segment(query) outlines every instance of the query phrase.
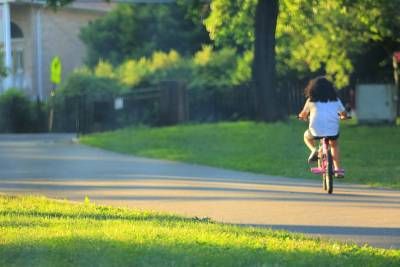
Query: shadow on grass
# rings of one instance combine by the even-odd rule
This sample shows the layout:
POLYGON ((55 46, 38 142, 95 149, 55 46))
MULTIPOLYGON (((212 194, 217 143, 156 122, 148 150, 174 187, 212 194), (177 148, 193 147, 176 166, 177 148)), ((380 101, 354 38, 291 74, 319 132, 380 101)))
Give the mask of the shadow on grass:
POLYGON ((400 228, 376 227, 362 227, 340 226, 305 225, 276 225, 254 224, 243 224, 238 226, 262 228, 283 231, 288 231, 292 233, 303 234, 307 235, 309 237, 315 237, 327 239, 341 240, 347 242, 354 243, 360 245, 368 244, 375 247, 383 248, 390 249, 388 248, 396 249, 400 249, 400 228))
MULTIPOLYGON (((164 222, 173 223, 196 222, 212 222, 206 218, 203 219, 199 218, 186 218, 173 215, 157 214, 159 213, 124 212, 120 214, 107 214, 106 212, 102 213, 103 207, 99 206, 93 211, 88 211, 76 212, 76 210, 70 213, 64 211, 60 212, 56 211, 37 211, 33 210, 17 211, 12 210, 0 211, 0 217, 4 216, 19 217, 25 217, 33 219, 41 219, 45 218, 52 219, 68 219, 77 220, 86 219, 98 221, 112 220, 133 221, 143 221, 164 222)), ((0 226, 18 226, 21 222, 15 222, 15 225, 11 222, 3 223, 5 222, 0 222, 0 226)), ((25 224, 28 226, 35 226, 28 223, 25 224)), ((108 207, 104 207, 104 210, 108 210, 108 207)))
POLYGON ((268 243, 254 247, 239 246, 234 243, 221 245, 210 242, 202 242, 195 240, 188 242, 165 240, 161 239, 142 242, 134 239, 126 242, 104 239, 82 238, 52 238, 35 241, 0 245, 0 266, 298 266, 398 266, 399 258, 380 255, 353 247, 345 251, 332 253, 318 248, 314 251, 287 248, 286 250, 270 248, 268 243))
MULTIPOLYGON (((40 227, 47 227, 51 225, 48 223, 41 222, 37 221, 33 222, 32 221, 28 222, 24 222, 18 221, 12 220, 14 221, 0 221, 0 228, 21 228, 40 227)), ((0 211, 0 217, 3 215, 0 211)))

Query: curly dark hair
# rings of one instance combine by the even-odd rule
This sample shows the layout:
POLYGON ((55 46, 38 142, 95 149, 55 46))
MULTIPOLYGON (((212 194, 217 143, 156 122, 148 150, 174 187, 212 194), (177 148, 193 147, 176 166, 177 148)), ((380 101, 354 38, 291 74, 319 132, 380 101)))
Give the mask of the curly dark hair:
POLYGON ((335 89, 333 83, 328 80, 325 76, 319 76, 309 81, 309 82, 305 89, 305 96, 308 98, 310 102, 324 102, 337 101, 338 97, 335 89))

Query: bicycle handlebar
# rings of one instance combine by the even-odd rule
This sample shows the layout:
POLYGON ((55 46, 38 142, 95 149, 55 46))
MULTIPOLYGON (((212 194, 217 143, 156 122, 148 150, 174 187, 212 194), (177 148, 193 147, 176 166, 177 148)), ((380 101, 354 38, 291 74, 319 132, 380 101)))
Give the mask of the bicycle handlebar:
MULTIPOLYGON (((348 115, 347 114, 345 118, 341 118, 339 119, 344 120, 352 119, 352 116, 348 115)), ((308 120, 306 119, 301 118, 299 115, 296 115, 296 118, 300 120, 308 120)), ((340 117, 340 114, 338 114, 339 116, 340 117)))

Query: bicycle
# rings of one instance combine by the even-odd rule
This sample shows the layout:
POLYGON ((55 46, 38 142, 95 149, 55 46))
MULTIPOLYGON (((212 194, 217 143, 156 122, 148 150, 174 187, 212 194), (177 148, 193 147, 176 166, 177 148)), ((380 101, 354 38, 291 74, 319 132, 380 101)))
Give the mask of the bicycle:
MULTIPOLYGON (((327 191, 327 193, 332 194, 333 192, 333 186, 334 170, 333 159, 330 145, 329 144, 329 137, 321 137, 320 140, 318 150, 318 163, 317 167, 311 167, 310 169, 313 174, 322 174, 322 182, 323 190, 327 191)), ((345 118, 341 118, 341 120, 352 118, 346 115, 345 118)), ((299 116, 298 119, 302 119, 299 116)))
POLYGON ((322 174, 322 181, 323 189, 329 193, 330 194, 334 193, 333 192, 333 183, 334 173, 333 160, 331 150, 329 143, 329 139, 326 137, 324 137, 320 139, 320 144, 318 150, 318 166, 316 167, 311 167, 311 172, 315 174, 322 174))

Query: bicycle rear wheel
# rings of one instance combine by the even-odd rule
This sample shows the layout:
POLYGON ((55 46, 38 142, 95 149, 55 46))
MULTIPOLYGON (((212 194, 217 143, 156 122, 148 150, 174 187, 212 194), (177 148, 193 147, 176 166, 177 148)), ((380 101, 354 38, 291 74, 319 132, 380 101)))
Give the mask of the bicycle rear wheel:
MULTIPOLYGON (((323 172, 322 175, 322 187, 325 192, 327 190, 326 177, 326 172, 323 172)), ((325 157, 319 157, 318 162, 318 167, 322 169, 324 164, 322 163, 325 161, 325 157)))
POLYGON ((327 157, 327 166, 325 176, 325 183, 329 194, 332 194, 333 190, 333 178, 334 174, 333 167, 333 161, 332 157, 331 152, 332 151, 328 150, 327 157))

